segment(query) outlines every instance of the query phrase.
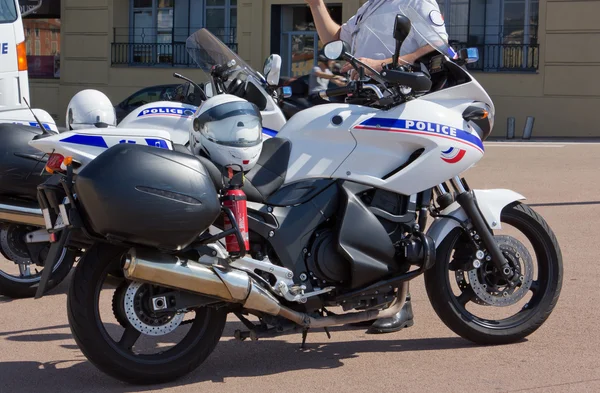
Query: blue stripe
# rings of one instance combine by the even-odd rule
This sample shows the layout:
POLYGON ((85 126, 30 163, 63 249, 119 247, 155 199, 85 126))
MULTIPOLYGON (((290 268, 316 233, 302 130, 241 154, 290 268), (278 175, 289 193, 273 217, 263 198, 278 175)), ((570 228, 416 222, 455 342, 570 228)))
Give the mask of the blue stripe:
POLYGON ((262 133, 266 134, 271 137, 275 137, 276 136, 278 132, 274 130, 267 128, 263 127, 262 133))
POLYGON ((426 132, 435 135, 445 136, 458 139, 472 144, 484 151, 484 147, 480 138, 471 134, 468 132, 448 126, 424 121, 382 118, 370 118, 360 124, 362 126, 388 128, 394 128, 413 131, 426 132), (425 125, 425 129, 420 129, 416 127, 417 123, 425 125), (448 134, 449 129, 456 133, 456 136, 448 134))
POLYGON ((59 141, 63 142, 89 146, 104 148, 109 148, 102 136, 82 135, 77 135, 77 134, 61 140, 59 141))
POLYGON ((164 149, 168 149, 168 145, 167 145, 166 141, 158 139, 146 139, 146 141, 149 147, 150 146, 164 149))
POLYGON ((447 150, 442 152, 444 154, 449 154, 454 148, 452 147, 447 150))

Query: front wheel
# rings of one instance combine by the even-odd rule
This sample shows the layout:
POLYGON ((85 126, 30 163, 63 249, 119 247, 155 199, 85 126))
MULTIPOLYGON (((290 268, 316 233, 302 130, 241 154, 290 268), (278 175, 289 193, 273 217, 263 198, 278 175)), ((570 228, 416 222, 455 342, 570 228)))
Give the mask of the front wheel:
POLYGON ((436 265, 426 272, 424 277, 427 293, 434 310, 443 322, 458 335, 477 344, 492 345, 514 343, 532 334, 547 320, 558 301, 562 285, 563 269, 561 252, 556 237, 543 218, 528 206, 517 202, 504 208, 501 215, 503 232, 494 236, 508 262, 520 274, 520 282, 515 286, 509 286, 496 269, 487 254, 478 253, 469 236, 461 227, 456 229, 438 246, 436 265))
POLYGON ((172 381, 196 369, 214 350, 222 334, 226 320, 226 311, 207 307, 175 312, 157 312, 151 307, 152 297, 172 290, 156 286, 123 280, 115 284, 113 280, 107 279, 108 274, 120 265, 120 260, 126 250, 112 245, 98 244, 88 249, 75 269, 67 298, 67 308, 69 324, 76 343, 88 360, 105 373, 122 381, 137 384, 154 384, 172 381))

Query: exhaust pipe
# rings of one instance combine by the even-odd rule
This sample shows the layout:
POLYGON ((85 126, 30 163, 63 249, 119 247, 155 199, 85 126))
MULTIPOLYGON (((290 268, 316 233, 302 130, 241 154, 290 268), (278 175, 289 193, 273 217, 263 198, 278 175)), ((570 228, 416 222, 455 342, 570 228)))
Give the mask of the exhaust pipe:
POLYGON ((241 304, 247 309, 285 318, 301 326, 308 328, 327 327, 367 321, 375 319, 391 317, 400 311, 404 305, 408 291, 408 282, 403 283, 398 293, 396 301, 387 309, 380 311, 375 310, 323 317, 312 317, 307 314, 295 311, 282 305, 278 300, 258 284, 246 273, 240 270, 226 270, 216 266, 210 267, 197 263, 181 259, 177 257, 148 250, 131 248, 128 252, 123 269, 127 279, 140 281, 204 295, 222 300, 241 304))
POLYGON ((35 203, 28 203, 23 201, 11 199, 2 199, 0 202, 0 222, 6 222, 41 227, 45 227, 45 221, 42 212, 35 203))

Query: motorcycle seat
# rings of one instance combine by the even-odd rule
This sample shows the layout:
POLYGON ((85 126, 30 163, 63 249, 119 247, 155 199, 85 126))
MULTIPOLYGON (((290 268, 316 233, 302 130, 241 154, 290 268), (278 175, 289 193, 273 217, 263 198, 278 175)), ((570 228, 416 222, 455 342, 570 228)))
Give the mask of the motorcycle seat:
MULTIPOLYGON (((242 189, 250 202, 255 202, 264 204, 270 196, 280 189, 285 180, 291 149, 291 144, 288 140, 280 138, 271 138, 264 141, 261 154, 256 165, 251 170, 246 173, 244 185, 242 189)), ((222 190, 227 187, 224 174, 226 173, 223 168, 214 163, 204 156, 199 156, 198 158, 205 166, 218 190, 222 190)), ((193 154, 184 146, 174 144, 174 150, 176 151, 188 154, 193 154)))

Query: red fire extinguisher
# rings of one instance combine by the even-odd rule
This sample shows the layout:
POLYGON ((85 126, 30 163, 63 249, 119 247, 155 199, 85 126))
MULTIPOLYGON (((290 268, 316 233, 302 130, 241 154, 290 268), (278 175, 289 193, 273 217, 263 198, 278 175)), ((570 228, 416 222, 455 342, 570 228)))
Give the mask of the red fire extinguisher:
MULTIPOLYGON (((247 198, 245 194, 242 190, 244 175, 242 171, 233 175, 231 169, 229 169, 230 179, 228 188, 222 199, 223 206, 231 210, 235 219, 243 239, 246 252, 250 250, 248 227, 247 202, 247 198)), ((228 252, 232 255, 239 255, 241 251, 236 235, 233 234, 226 237, 226 247, 228 252)), ((224 215, 224 230, 232 229, 232 224, 227 214, 224 215)))

